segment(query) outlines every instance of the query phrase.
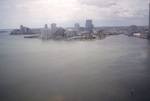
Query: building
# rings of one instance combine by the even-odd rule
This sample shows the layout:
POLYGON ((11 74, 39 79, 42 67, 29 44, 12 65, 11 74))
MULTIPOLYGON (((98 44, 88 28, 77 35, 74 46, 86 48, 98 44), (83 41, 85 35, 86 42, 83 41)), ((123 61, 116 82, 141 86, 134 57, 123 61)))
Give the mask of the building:
POLYGON ((27 29, 28 28, 24 27, 24 33, 27 33, 27 29))
POLYGON ((24 34, 20 31, 22 30, 16 29, 12 31, 11 31, 10 35, 19 35, 24 34))
POLYGON ((78 31, 74 29, 68 29, 65 33, 65 37, 68 38, 69 37, 73 37, 77 35, 78 31))
POLYGON ((79 31, 85 31, 85 27, 79 27, 79 31))
POLYGON ((86 22, 85 27, 88 32, 89 30, 89 33, 92 33, 93 31, 93 27, 92 20, 86 20, 86 22))
POLYGON ((133 35, 133 34, 138 32, 138 28, 137 25, 130 25, 129 30, 129 35, 133 35))
POLYGON ((45 23, 44 28, 48 28, 48 25, 46 24, 45 23))
POLYGON ((54 23, 51 24, 51 29, 52 33, 55 33, 57 29, 56 24, 54 23))
POLYGON ((66 30, 61 27, 60 27, 58 28, 57 29, 55 33, 53 33, 53 35, 54 37, 59 36, 65 37, 63 36, 65 36, 65 32, 66 30))
POLYGON ((20 25, 20 29, 16 29, 10 32, 12 33, 9 34, 13 35, 17 35, 28 34, 40 34, 41 33, 41 29, 40 28, 32 29, 31 29, 27 27, 22 26, 24 25, 20 25))
POLYGON ((20 33, 24 34, 22 33, 24 33, 24 29, 23 25, 20 25, 20 33))
POLYGON ((35 34, 33 33, 37 34, 41 34, 41 28, 32 28, 34 29, 30 29, 31 33, 32 33, 35 34))
POLYGON ((51 38, 52 37, 52 33, 50 29, 48 28, 44 28, 42 29, 41 30, 41 37, 45 39, 51 38))
POLYGON ((79 30, 80 26, 80 24, 79 23, 75 23, 74 28, 75 30, 79 30))
POLYGON ((140 37, 142 35, 139 33, 134 33, 133 36, 140 37))
POLYGON ((149 5, 149 31, 147 36, 149 40, 150 38, 150 2, 149 5))
POLYGON ((22 25, 20 25, 20 33, 23 34, 31 34, 31 32, 30 28, 25 27, 22 25))

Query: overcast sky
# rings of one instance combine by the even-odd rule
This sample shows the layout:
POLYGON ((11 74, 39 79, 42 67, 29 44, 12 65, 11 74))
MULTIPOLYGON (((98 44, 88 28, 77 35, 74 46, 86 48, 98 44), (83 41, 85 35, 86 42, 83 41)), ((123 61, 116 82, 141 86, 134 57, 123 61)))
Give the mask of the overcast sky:
POLYGON ((141 25, 148 26, 149 6, 150 0, 0 0, 0 29, 14 28, 18 28, 21 24, 27 27, 34 28, 41 28, 45 25, 43 24, 48 24, 49 27, 51 23, 56 23, 58 27, 73 27, 75 23, 80 23, 80 26, 85 26, 85 23, 86 19, 92 19, 93 21, 94 26, 128 26, 134 24, 141 26, 141 25))

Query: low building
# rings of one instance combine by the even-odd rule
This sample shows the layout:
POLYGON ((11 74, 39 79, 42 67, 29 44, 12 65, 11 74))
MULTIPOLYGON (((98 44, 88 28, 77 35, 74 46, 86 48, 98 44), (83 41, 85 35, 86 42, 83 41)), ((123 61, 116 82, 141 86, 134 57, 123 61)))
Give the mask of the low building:
POLYGON ((41 28, 34 28, 30 29, 30 30, 32 34, 41 34, 41 28))
POLYGON ((134 33, 133 36, 140 37, 142 35, 139 33, 134 33))
POLYGON ((66 30, 64 28, 60 27, 58 28, 57 29, 55 33, 53 33, 53 37, 60 36, 64 37, 65 36, 65 32, 66 30))
POLYGON ((68 39, 68 37, 72 37, 76 36, 78 31, 73 29, 68 29, 65 33, 65 35, 68 39))
POLYGON ((10 35, 20 35, 24 33, 20 33, 22 32, 18 29, 14 29, 16 30, 11 31, 10 35))
POLYGON ((138 33, 138 29, 137 25, 130 25, 129 30, 129 35, 133 35, 134 33, 138 33))

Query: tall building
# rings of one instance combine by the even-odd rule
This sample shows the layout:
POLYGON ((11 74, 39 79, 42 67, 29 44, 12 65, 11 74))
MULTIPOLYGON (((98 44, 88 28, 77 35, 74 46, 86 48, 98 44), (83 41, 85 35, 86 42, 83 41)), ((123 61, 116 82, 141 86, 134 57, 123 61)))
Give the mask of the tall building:
POLYGON ((26 35, 27 31, 27 28, 25 26, 24 28, 24 32, 26 35))
POLYGON ((48 28, 48 25, 46 24, 45 23, 44 28, 48 28))
POLYGON ((54 23, 51 24, 51 29, 52 33, 55 33, 57 29, 56 24, 54 23))
POLYGON ((80 25, 78 24, 80 23, 75 23, 74 28, 75 30, 79 30, 80 25))
POLYGON ((92 20, 86 20, 86 22, 85 26, 86 30, 90 32, 91 33, 93 29, 93 27, 92 20))
POLYGON ((150 2, 149 5, 149 30, 148 37, 150 40, 150 2))
POLYGON ((22 34, 24 33, 24 29, 23 25, 20 25, 20 30, 22 34))

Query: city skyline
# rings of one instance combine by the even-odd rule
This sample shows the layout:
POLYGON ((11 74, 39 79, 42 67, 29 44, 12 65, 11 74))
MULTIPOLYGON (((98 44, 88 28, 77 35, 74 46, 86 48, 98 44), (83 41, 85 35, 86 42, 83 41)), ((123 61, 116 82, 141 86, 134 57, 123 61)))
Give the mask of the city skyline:
POLYGON ((28 26, 31 28, 39 28, 43 27, 44 23, 50 25, 51 23, 55 23, 59 26, 66 27, 73 27, 75 23, 79 23, 81 27, 85 27, 85 20, 90 19, 94 20, 93 21, 94 26, 130 26, 128 25, 148 26, 149 24, 148 18, 149 14, 149 0, 136 0, 132 1, 128 0, 124 1, 118 0, 112 0, 107 2, 103 0, 54 0, 56 1, 50 0, 20 0, 22 1, 16 0, 12 0, 14 1, 8 0, 2 0, 0 4, 0 20, 1 24, 0 25, 0 29, 17 28, 22 24, 23 25, 28 26))

